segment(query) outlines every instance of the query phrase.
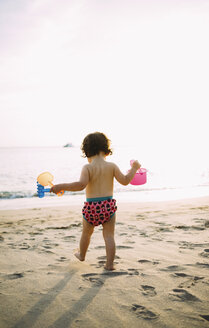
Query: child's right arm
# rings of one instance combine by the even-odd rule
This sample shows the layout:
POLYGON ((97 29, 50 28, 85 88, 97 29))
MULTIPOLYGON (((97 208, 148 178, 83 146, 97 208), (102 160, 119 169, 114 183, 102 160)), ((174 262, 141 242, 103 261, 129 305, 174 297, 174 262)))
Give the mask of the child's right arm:
POLYGON ((81 172, 80 178, 79 181, 74 182, 70 183, 64 183, 55 185, 51 188, 50 192, 56 193, 56 194, 60 192, 61 190, 68 191, 80 191, 86 188, 87 185, 89 181, 89 177, 88 164, 84 166, 81 172))
POLYGON ((125 175, 121 172, 117 165, 114 164, 114 176, 119 183, 123 185, 128 185, 130 183, 134 176, 136 172, 141 166, 139 162, 138 161, 134 161, 131 168, 127 174, 125 175))

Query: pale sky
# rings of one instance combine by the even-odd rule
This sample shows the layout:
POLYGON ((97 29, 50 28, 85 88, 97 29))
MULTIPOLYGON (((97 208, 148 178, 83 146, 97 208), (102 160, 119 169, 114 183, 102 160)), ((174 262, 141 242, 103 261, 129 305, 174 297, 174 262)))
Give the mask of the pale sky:
POLYGON ((143 142, 146 147, 156 145, 156 147, 169 145, 193 150, 208 147, 209 134, 208 123, 209 101, 209 1, 203 0, 110 0, 0 0, 0 146, 45 146, 62 145, 69 141, 78 146, 87 133, 97 131, 105 132, 114 144, 126 144, 143 142))

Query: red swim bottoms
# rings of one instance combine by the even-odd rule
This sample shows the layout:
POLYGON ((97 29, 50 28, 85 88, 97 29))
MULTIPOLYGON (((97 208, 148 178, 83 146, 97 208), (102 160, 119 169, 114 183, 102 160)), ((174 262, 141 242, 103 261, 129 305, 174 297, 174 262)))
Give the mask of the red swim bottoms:
POLYGON ((103 197, 99 198, 87 198, 87 202, 84 202, 84 206, 82 210, 82 213, 85 220, 94 226, 97 226, 106 222, 114 215, 117 209, 116 202, 116 200, 111 197, 103 197))

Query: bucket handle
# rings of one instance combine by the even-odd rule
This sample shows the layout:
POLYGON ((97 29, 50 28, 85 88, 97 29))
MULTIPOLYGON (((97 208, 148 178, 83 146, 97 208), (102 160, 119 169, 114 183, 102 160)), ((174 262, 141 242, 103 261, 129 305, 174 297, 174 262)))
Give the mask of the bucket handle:
MULTIPOLYGON (((141 168, 137 170, 136 173, 143 175, 143 174, 147 172, 147 169, 139 167, 141 168)), ((132 163, 133 165, 134 160, 130 160, 130 164, 132 168, 132 163)))

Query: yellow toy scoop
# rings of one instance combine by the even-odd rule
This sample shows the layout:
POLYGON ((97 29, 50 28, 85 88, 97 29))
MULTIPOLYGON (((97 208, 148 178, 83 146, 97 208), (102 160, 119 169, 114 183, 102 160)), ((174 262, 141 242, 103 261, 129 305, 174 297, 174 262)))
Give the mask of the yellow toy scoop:
MULTIPOLYGON (((51 186, 52 188, 53 184, 52 182, 54 178, 54 177, 51 173, 47 172, 44 172, 40 174, 37 178, 38 183, 43 186, 51 186)), ((64 194, 64 190, 61 191, 56 195, 61 196, 64 194)))
POLYGON ((41 173, 37 178, 37 181, 43 186, 53 186, 52 182, 54 178, 52 174, 48 172, 43 172, 45 173, 41 173))

